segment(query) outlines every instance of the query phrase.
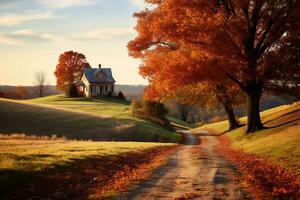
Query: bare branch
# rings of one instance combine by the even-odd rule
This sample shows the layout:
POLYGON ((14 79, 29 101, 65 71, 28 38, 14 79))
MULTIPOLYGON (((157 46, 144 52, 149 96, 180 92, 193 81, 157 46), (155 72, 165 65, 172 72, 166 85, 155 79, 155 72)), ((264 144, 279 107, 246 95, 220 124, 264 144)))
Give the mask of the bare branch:
POLYGON ((35 73, 35 80, 34 84, 35 88, 35 92, 38 97, 42 97, 45 96, 46 93, 48 89, 47 84, 48 84, 47 81, 47 76, 46 72, 43 71, 39 71, 35 73))

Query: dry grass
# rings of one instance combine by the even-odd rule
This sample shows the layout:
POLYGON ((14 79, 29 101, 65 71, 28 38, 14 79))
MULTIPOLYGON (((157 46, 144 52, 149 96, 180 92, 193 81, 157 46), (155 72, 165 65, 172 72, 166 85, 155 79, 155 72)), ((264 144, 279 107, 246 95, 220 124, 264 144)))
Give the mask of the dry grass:
MULTIPOLYGON (((87 178, 92 179, 95 177, 80 177, 85 170, 89 170, 95 169, 91 175, 96 176, 100 174, 110 174, 111 170, 116 173, 132 162, 133 164, 133 159, 140 158, 140 161, 136 162, 136 167, 148 161, 146 157, 152 155, 150 152, 157 152, 151 159, 159 155, 165 155, 158 149, 164 149, 173 148, 175 144, 149 143, 122 142, 100 142, 78 141, 71 141, 60 139, 53 140, 49 138, 40 140, 35 139, 10 139, 6 138, 0 140, 0 200, 2 194, 9 195, 13 194, 17 190, 24 190, 24 185, 26 190, 28 185, 32 185, 33 189, 32 194, 43 189, 34 188, 40 186, 39 179, 48 179, 55 176, 55 180, 62 178, 60 182, 62 188, 58 188, 58 190, 63 189, 73 191, 73 189, 68 188, 69 184, 78 181, 82 178, 87 178), (101 171, 98 167, 102 167, 109 171, 101 171), (74 166, 78 166, 79 168, 74 171, 74 166), (67 181, 64 185, 63 176, 67 181), (131 155, 139 155, 139 157, 131 155)), ((81 186, 85 188, 85 183, 81 186)))
POLYGON ((17 134, 9 134, 11 135, 4 134, 0 134, 0 140, 40 140, 38 141, 45 140, 54 140, 56 141, 60 140, 65 141, 68 139, 65 137, 58 137, 57 135, 47 136, 39 136, 33 135, 19 134, 15 133, 17 134))

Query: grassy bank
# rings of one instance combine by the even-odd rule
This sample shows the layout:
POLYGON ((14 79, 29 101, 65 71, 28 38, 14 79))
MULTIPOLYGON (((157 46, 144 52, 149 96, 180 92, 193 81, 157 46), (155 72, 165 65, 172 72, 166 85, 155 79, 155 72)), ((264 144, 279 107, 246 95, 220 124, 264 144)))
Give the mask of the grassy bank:
MULTIPOLYGON (((242 127, 233 131, 226 132, 228 126, 226 121, 205 125, 194 130, 196 132, 205 129, 214 130, 218 133, 225 133, 224 135, 230 139, 232 148, 237 149, 241 149, 246 152, 256 154, 270 160, 275 163, 295 173, 300 174, 300 145, 299 147, 300 139, 300 103, 297 104, 280 106, 263 112, 261 114, 264 125, 267 129, 250 134, 245 134, 246 127, 242 127)), ((247 121, 244 117, 239 120, 244 123, 247 121)))

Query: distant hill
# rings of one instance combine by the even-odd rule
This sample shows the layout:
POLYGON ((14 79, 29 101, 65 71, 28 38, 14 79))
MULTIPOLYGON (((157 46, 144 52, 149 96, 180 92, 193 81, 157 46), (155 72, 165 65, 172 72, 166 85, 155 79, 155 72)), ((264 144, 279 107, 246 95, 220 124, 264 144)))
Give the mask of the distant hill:
MULTIPOLYGON (((139 97, 137 96, 141 96, 144 90, 145 86, 143 85, 116 85, 115 88, 116 92, 122 91, 123 94, 129 99, 133 99, 139 97)), ((0 92, 15 92, 17 87, 17 86, 0 85, 0 92)), ((58 94, 61 94, 61 92, 55 88, 57 87, 49 84, 48 89, 46 95, 47 96, 58 94)), ((34 98, 38 98, 37 97, 34 91, 34 86, 23 86, 28 90, 29 94, 28 98, 30 99, 34 98)))
MULTIPOLYGON (((5 93, 12 92, 16 92, 16 90, 17 86, 0 85, 0 92, 5 93)), ((37 98, 38 96, 36 95, 35 88, 36 90, 35 86, 22 86, 26 88, 29 94, 28 95, 27 99, 37 98)), ((56 86, 48 85, 47 88, 46 92, 46 96, 58 94, 61 94, 61 92, 56 89, 56 86)))
POLYGON ((123 94, 130 100, 136 99, 142 97, 142 95, 146 86, 144 85, 116 85, 115 88, 116 92, 122 91, 123 94))

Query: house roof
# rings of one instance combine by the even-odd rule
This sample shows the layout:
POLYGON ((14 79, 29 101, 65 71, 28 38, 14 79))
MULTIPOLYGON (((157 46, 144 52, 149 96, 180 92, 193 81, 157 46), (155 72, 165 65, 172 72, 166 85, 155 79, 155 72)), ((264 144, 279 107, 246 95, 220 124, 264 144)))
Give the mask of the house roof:
POLYGON ((84 86, 84 83, 80 80, 76 81, 73 83, 78 86, 84 86))
POLYGON ((112 75, 112 71, 111 68, 88 68, 84 69, 84 75, 89 82, 90 83, 114 83, 116 82, 112 75))

